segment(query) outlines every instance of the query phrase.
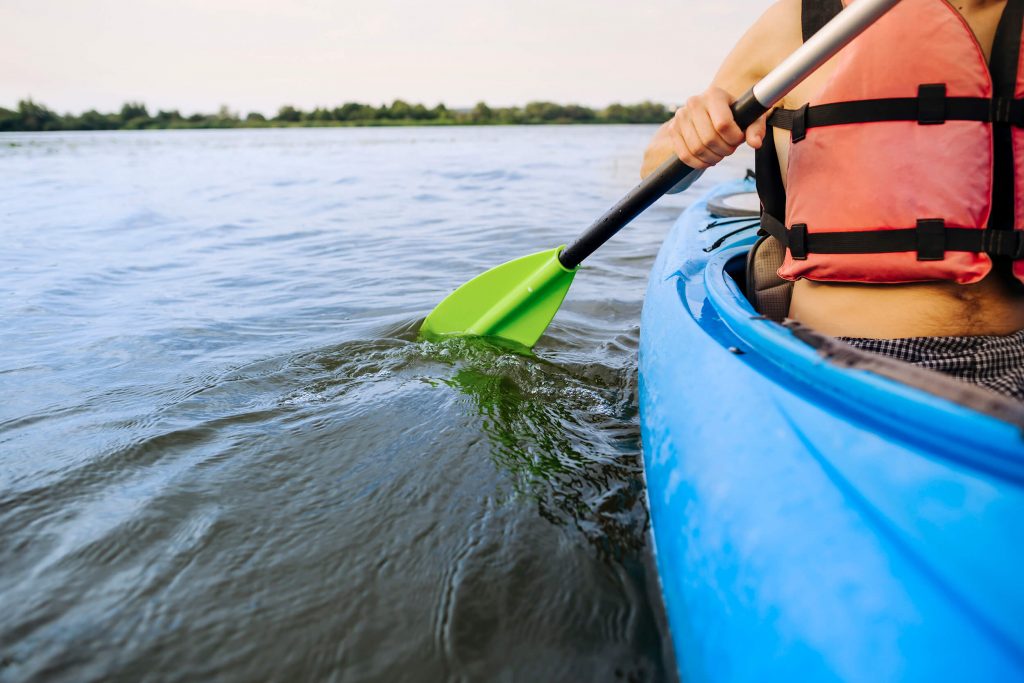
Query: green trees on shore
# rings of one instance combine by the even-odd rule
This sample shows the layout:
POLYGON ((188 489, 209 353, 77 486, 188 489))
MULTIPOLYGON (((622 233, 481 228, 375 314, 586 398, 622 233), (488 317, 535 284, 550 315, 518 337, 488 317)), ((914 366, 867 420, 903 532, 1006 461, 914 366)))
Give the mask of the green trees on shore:
POLYGON ((121 130, 176 128, 227 128, 250 127, 431 125, 515 125, 611 123, 661 123, 672 115, 664 105, 648 102, 632 105, 613 104, 603 110, 576 105, 561 105, 549 102, 532 102, 523 107, 493 108, 482 102, 467 110, 451 110, 441 103, 429 109, 422 104, 411 104, 401 100, 377 107, 363 103, 349 102, 333 108, 319 108, 304 112, 292 106, 282 106, 275 116, 269 118, 255 111, 243 117, 223 106, 216 114, 196 114, 184 116, 177 110, 150 112, 144 104, 135 102, 124 103, 119 113, 106 113, 90 110, 80 114, 59 114, 29 99, 20 101, 15 110, 0 107, 0 131, 121 130))

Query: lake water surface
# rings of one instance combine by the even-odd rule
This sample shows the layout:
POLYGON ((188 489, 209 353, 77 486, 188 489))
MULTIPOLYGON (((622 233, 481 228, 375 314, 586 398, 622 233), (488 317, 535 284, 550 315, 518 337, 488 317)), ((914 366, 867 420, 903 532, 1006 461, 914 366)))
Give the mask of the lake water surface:
POLYGON ((636 371, 639 314, 649 266, 685 198, 664 199, 590 259, 533 358, 515 355, 479 342, 420 343, 417 324, 447 292, 491 265, 568 241, 636 182, 639 155, 653 127, 576 126, 127 132, 0 136, 0 680, 111 681, 662 681, 674 677, 650 553, 637 420, 636 371))

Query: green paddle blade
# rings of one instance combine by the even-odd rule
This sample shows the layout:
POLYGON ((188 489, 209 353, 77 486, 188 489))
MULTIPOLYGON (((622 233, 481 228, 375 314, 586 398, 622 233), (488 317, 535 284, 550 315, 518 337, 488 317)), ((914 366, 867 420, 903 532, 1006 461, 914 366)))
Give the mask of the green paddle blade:
POLYGON ((562 246, 555 249, 519 258, 491 269, 464 284, 443 300, 425 319, 420 330, 420 337, 433 341, 448 336, 491 336, 510 340, 527 347, 532 347, 543 333, 559 308, 573 280, 576 269, 566 269, 557 258, 562 246))

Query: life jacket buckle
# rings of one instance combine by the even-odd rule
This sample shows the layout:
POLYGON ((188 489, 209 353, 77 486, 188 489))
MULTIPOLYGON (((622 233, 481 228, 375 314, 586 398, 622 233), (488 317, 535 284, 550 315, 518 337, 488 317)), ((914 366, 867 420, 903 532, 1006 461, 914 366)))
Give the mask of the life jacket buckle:
POLYGON ((938 261, 944 259, 946 247, 946 232, 944 219, 918 219, 916 233, 917 261, 938 261))
POLYGON ((941 84, 919 84, 917 103, 918 111, 918 124, 925 125, 943 124, 946 120, 946 84, 941 84))
POLYGON ((806 224, 800 223, 796 223, 789 229, 786 242, 789 249, 791 257, 795 260, 806 260, 808 252, 807 241, 808 243, 808 229, 806 224))

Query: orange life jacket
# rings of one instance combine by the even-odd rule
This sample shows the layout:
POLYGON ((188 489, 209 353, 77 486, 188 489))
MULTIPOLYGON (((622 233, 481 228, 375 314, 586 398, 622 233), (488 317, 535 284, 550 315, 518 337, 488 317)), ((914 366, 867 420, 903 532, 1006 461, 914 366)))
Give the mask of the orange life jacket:
MULTIPOLYGON (((965 19, 945 0, 904 0, 839 54, 834 72, 823 88, 807 105, 795 110, 776 109, 769 118, 770 126, 792 131, 786 191, 782 187, 770 128, 758 160, 758 185, 763 204, 762 227, 781 241, 787 250, 779 275, 786 279, 873 283, 896 283, 945 280, 966 284, 980 281, 992 270, 992 256, 1013 258, 1013 273, 1024 282, 1024 68, 1019 67, 1024 0, 1008 0, 996 34, 990 65, 965 19)), ((840 9, 838 0, 804 0, 804 34, 840 9)))

